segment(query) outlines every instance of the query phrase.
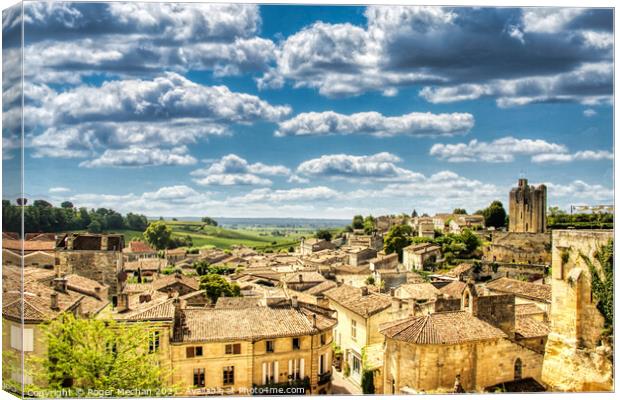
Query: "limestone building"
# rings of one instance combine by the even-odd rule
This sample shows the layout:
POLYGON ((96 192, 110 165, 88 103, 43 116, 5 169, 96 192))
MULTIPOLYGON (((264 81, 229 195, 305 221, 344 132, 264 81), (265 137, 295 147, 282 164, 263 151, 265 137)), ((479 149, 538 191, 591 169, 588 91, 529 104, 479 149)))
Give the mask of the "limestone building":
POLYGON ((601 266, 596 259, 595 254, 613 238, 613 231, 577 230, 553 230, 552 275, 551 331, 546 345, 542 376, 543 381, 554 391, 613 391, 613 364, 611 360, 611 349, 601 341, 604 328, 604 318, 597 308, 597 300, 593 292, 591 271, 585 260, 590 260, 600 276, 601 266))
POLYGON ((546 204, 547 190, 545 185, 540 185, 536 187, 528 185, 527 179, 518 179, 518 187, 511 189, 509 196, 509 232, 516 232, 541 233, 546 231, 546 204))

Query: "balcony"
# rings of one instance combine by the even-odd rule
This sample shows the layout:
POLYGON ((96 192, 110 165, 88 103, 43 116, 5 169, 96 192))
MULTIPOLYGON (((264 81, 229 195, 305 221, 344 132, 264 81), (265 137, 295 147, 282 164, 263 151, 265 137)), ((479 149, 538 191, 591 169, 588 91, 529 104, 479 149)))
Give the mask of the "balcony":
POLYGON ((332 377, 332 373, 333 372, 329 371, 318 375, 318 384, 321 385, 330 382, 332 377))

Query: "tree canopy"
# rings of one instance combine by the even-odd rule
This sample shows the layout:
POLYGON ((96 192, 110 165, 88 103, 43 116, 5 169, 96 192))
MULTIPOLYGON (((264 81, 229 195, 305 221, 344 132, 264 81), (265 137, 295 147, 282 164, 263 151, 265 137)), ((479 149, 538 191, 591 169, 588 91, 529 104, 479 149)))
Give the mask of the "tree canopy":
POLYGON ((353 229, 363 229, 364 227, 364 217, 361 215, 357 215, 353 217, 352 224, 353 229))
POLYGON ((218 226, 218 225, 217 221, 212 218, 208 217, 204 217, 200 220, 207 225, 212 226, 218 226))
POLYGON ((214 303, 216 303, 218 298, 223 296, 226 297, 240 297, 240 286, 236 283, 229 283, 223 276, 216 274, 209 273, 200 277, 200 288, 205 291, 208 298, 214 303))
POLYGON ((456 208, 453 210, 453 214, 467 215, 467 211, 463 208, 456 208))
POLYGON ((332 237, 332 233, 329 230, 325 229, 321 229, 316 232, 315 237, 319 239, 322 239, 327 241, 331 241, 332 237))
POLYGON ((172 229, 166 225, 163 221, 155 221, 150 224, 144 232, 144 236, 146 240, 150 245, 159 250, 167 248, 169 246, 172 235, 172 229))
POLYGON ((411 226, 404 224, 392 226, 385 236, 384 241, 384 249, 387 254, 397 253, 400 261, 402 261, 402 249, 412 243, 412 230, 411 226))
POLYGON ((485 226, 498 228, 506 226, 506 212, 501 201, 495 200, 486 208, 482 210, 477 211, 476 214, 480 214, 484 216, 485 222, 485 226))

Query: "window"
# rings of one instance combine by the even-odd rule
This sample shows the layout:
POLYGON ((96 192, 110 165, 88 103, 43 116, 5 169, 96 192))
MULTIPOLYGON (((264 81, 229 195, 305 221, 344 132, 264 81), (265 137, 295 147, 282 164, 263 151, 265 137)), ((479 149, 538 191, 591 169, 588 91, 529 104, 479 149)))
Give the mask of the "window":
POLYGON ((160 332, 158 331, 154 331, 149 333, 149 352, 152 353, 158 351, 158 350, 160 346, 160 332))
POLYGON ((194 387, 205 387, 205 369, 203 368, 198 368, 193 370, 193 381, 194 387))
POLYGON ((298 338, 293 338, 292 341, 292 346, 293 350, 299 350, 300 348, 300 339, 298 338))
POLYGON ((361 371, 361 361, 358 357, 354 356, 352 356, 352 372, 359 375, 361 371))
POLYGON ((351 323, 351 336, 354 341, 357 337, 357 322, 354 320, 352 320, 351 323))
POLYGON ((29 352, 33 351, 33 345, 34 341, 33 336, 33 329, 25 328, 22 329, 21 326, 11 325, 11 347, 15 349, 20 351, 29 352))
POLYGON ((236 343, 234 344, 226 344, 225 347, 225 354, 241 354, 241 345, 240 343, 236 343))
POLYGON ((230 385, 234 384, 234 366, 230 366, 228 367, 224 367, 223 372, 223 384, 226 385, 230 385))
POLYGON ((271 353, 273 353, 275 348, 274 343, 273 341, 266 341, 266 352, 271 353))
POLYGON ((201 346, 190 346, 186 348, 186 357, 189 358, 198 357, 203 355, 203 347, 201 346))
POLYGON ((326 355, 322 354, 319 357, 319 363, 318 368, 319 366, 319 372, 318 370, 319 375, 323 374, 325 371, 326 355))
POLYGON ((324 333, 320 335, 320 343, 321 345, 325 345, 327 342, 327 335, 328 334, 324 333))

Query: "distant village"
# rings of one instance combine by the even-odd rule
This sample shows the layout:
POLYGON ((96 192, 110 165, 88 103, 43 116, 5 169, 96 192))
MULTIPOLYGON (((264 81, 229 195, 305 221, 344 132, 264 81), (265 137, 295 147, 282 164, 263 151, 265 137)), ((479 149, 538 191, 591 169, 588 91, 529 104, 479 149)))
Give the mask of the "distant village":
MULTIPOLYGON (((192 253, 183 247, 161 251, 145 241, 127 241, 119 234, 87 233, 27 233, 24 237, 3 231, 3 353, 14 355, 13 361, 3 354, 4 380, 37 394, 53 389, 76 395, 92 382, 66 371, 50 356, 60 340, 49 332, 55 321, 103 321, 119 329, 137 325, 145 333, 143 349, 166 374, 150 378, 177 396, 202 396, 208 394, 398 394, 563 391, 613 391, 613 229, 548 229, 547 187, 531 185, 521 178, 506 198, 508 227, 486 227, 486 216, 461 212, 429 215, 383 216, 359 222, 337 236, 328 232, 305 238, 291 251, 266 253, 239 245, 229 250, 208 247, 192 253), (23 368, 15 361, 23 350, 25 357, 23 368)), ((118 353, 117 345, 100 347, 100 352, 118 353)))

